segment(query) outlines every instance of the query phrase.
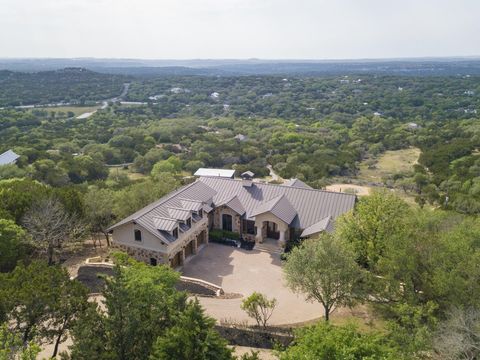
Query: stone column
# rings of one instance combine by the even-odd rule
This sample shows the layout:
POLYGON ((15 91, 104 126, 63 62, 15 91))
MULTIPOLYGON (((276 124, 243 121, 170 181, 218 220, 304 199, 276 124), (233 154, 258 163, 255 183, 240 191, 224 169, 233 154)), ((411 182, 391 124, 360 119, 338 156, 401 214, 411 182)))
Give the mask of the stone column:
POLYGON ((257 243, 261 243, 263 242, 262 229, 263 223, 261 222, 255 221, 256 232, 255 241, 257 243))
POLYGON ((184 265, 186 256, 185 255, 185 249, 182 249, 181 252, 181 257, 180 266, 183 266, 184 265))
POLYGON ((198 250, 198 244, 197 237, 200 235, 196 235, 193 241, 194 241, 194 245, 193 254, 197 254, 198 250))
POLYGON ((281 247, 285 247, 286 243, 285 236, 286 230, 279 230, 279 244, 281 247))

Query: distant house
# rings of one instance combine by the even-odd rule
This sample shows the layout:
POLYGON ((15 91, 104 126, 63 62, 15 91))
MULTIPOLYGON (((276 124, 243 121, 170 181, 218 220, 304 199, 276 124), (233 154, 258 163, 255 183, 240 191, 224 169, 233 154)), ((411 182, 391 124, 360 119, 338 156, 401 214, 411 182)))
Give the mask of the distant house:
POLYGON ((8 165, 15 164, 20 156, 13 151, 11 150, 7 150, 7 151, 0 155, 0 166, 4 165, 8 165))
POLYGON ((420 127, 417 123, 411 122, 410 121, 407 125, 408 129, 413 130, 419 129, 420 127))
POLYGON ((194 174, 196 176, 207 176, 216 177, 229 178, 233 179, 234 178, 235 170, 227 169, 204 168, 203 168, 199 168, 194 174))
POLYGON ((239 141, 242 142, 249 140, 247 139, 249 138, 245 135, 241 134, 237 134, 234 138, 234 139, 239 141))
POLYGON ((208 244, 210 231, 215 229, 237 234, 242 239, 255 245, 267 239, 274 241, 280 246, 284 246, 287 241, 315 236, 320 233, 333 231, 336 218, 353 209, 356 201, 356 195, 311 189, 298 180, 289 186, 259 183, 253 181, 253 173, 245 172, 239 180, 220 176, 201 176, 196 181, 171 193, 124 219, 110 228, 113 238, 113 245, 137 259, 154 265, 167 264, 174 268, 181 266, 198 252, 204 246, 208 244))
POLYGON ((210 97, 214 99, 215 99, 219 98, 220 94, 218 92, 215 92, 211 93, 210 97))

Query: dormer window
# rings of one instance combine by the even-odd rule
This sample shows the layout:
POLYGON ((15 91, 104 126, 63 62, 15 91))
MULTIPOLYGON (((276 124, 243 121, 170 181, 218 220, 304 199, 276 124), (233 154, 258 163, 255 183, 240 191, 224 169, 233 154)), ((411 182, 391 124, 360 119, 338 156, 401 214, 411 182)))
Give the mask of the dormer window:
POLYGON ((134 231, 134 237, 135 241, 140 242, 142 241, 142 234, 140 230, 136 229, 134 231))
POLYGON ((191 218, 188 218, 186 221, 187 226, 190 227, 191 227, 192 223, 191 218))
POLYGON ((175 228, 172 232, 172 236, 176 239, 178 238, 178 228, 175 228))
POLYGON ((203 217, 203 209, 201 209, 198 211, 198 215, 201 217, 203 217))

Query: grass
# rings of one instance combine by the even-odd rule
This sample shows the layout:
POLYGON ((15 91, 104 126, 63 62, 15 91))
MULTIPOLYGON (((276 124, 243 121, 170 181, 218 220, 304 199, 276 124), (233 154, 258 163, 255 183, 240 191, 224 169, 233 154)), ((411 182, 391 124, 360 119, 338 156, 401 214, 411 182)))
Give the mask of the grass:
POLYGON ((137 180, 142 179, 146 176, 145 175, 140 173, 132 172, 128 169, 124 169, 123 167, 109 167, 109 171, 112 175, 112 173, 117 174, 123 174, 127 175, 130 180, 137 180))
POLYGON ((360 166, 360 172, 357 177, 361 180, 372 182, 382 182, 383 178, 391 176, 397 173, 407 173, 413 171, 413 166, 417 161, 420 154, 420 149, 412 147, 411 148, 386 152, 379 157, 377 163, 375 164, 375 168, 368 168, 368 165, 364 161, 360 166))

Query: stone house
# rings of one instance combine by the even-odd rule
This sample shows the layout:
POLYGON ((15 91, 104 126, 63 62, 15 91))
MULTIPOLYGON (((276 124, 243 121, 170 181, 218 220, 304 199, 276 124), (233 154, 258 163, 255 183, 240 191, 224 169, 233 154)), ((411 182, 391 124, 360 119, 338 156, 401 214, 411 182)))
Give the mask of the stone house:
POLYGON ((313 189, 301 181, 293 179, 283 185, 267 184, 253 181, 253 172, 242 173, 242 179, 214 176, 201 176, 196 181, 177 190, 133 214, 110 228, 114 246, 125 251, 137 259, 152 264, 169 264, 173 267, 181 266, 202 247, 208 244, 209 229, 217 229, 238 233, 243 240, 259 243, 271 238, 283 247, 289 240, 310 237, 325 231, 333 231, 335 218, 353 209, 356 199, 355 195, 313 189))

